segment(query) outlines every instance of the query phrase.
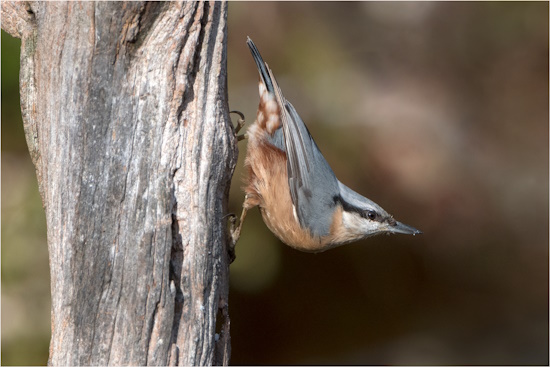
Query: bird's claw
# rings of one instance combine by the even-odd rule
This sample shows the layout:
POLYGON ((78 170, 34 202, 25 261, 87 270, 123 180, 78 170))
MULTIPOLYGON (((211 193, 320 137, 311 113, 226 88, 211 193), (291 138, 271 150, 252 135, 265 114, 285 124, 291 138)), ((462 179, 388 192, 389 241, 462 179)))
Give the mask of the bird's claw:
POLYGON ((239 115, 239 119, 237 120, 237 124, 234 128, 234 132, 238 142, 247 138, 247 134, 236 135, 238 134, 238 133, 242 128, 245 124, 245 117, 243 113, 239 111, 234 110, 229 112, 232 113, 239 115))

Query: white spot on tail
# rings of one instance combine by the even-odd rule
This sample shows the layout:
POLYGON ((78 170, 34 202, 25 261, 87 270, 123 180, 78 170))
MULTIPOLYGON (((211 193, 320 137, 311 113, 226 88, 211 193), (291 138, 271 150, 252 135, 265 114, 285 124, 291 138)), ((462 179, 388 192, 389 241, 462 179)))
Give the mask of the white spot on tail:
POLYGON ((262 96, 267 93, 267 90, 265 86, 261 80, 259 83, 259 95, 262 96))
POLYGON ((293 215, 297 223, 298 222, 299 222, 295 206, 294 207, 294 203, 292 206, 293 210, 293 215))

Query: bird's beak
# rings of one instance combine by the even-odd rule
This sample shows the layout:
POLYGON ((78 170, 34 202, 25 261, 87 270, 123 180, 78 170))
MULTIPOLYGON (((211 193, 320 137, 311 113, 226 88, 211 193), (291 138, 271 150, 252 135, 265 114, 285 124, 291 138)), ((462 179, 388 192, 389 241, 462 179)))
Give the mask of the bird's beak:
POLYGON ((423 232, 413 227, 397 221, 396 221, 388 226, 388 231, 391 233, 412 234, 413 235, 422 234, 423 232))

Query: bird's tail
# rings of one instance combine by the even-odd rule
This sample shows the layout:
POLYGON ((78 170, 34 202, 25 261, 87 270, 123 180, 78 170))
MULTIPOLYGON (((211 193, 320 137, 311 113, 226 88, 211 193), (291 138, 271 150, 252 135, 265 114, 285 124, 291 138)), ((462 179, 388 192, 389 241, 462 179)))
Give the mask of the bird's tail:
POLYGON ((269 93, 275 94, 274 84, 270 76, 269 69, 267 65, 264 61, 261 55, 253 41, 247 36, 247 44, 250 49, 252 55, 259 71, 260 76, 263 82, 267 89, 269 93))

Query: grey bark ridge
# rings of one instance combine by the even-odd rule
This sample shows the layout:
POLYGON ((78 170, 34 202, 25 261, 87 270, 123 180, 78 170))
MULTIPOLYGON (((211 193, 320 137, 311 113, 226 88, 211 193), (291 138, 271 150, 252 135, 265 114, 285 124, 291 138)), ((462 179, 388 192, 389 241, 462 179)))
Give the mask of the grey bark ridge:
POLYGON ((229 317, 227 305, 229 264, 227 253, 228 238, 224 219, 230 183, 237 157, 236 142, 228 114, 226 80, 227 2, 30 2, 2 2, 2 28, 12 35, 22 39, 20 83, 23 120, 29 150, 34 163, 47 220, 52 300, 52 330, 49 365, 228 365, 230 353, 229 317))

